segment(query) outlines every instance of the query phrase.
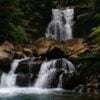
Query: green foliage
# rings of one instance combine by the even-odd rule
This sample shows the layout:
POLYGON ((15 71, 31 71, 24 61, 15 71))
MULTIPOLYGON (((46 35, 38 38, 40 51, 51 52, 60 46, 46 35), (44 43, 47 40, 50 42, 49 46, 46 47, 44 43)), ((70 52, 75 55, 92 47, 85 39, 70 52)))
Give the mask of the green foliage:
POLYGON ((0 42, 4 41, 5 40, 11 40, 11 38, 9 36, 10 33, 11 35, 12 29, 10 25, 10 23, 17 24, 21 24, 19 22, 20 16, 20 14, 21 16, 20 11, 18 7, 18 3, 20 3, 18 1, 20 0, 0 0, 0 42))
POLYGON ((10 24, 10 25, 12 29, 11 35, 10 33, 9 36, 11 40, 20 42, 23 41, 27 41, 28 40, 27 35, 25 32, 25 29, 21 26, 19 25, 17 26, 13 24, 10 24))
POLYGON ((82 62, 82 68, 87 71, 87 75, 88 74, 87 76, 92 74, 98 72, 99 72, 100 68, 99 65, 100 67, 100 62, 98 61, 94 61, 96 60, 92 61, 92 64, 91 61, 88 61, 82 62))
POLYGON ((82 82, 83 83, 87 83, 88 79, 92 76, 96 76, 95 75, 100 73, 100 62, 96 60, 91 60, 93 61, 89 60, 84 60, 83 62, 82 60, 80 64, 81 66, 80 78, 82 82), (84 80, 84 81, 83 82, 83 80, 84 80))
POLYGON ((94 42, 99 42, 100 44, 100 26, 96 26, 98 27, 94 27, 92 30, 92 32, 89 37, 93 39, 91 40, 94 42))
POLYGON ((96 27, 91 30, 93 31, 91 35, 92 36, 99 34, 100 34, 100 26, 96 27))

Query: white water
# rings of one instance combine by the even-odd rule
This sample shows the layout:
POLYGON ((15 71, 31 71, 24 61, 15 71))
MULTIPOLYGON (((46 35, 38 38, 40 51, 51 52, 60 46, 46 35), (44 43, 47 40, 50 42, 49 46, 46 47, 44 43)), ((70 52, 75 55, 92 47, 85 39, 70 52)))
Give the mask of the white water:
POLYGON ((69 60, 62 58, 62 63, 63 61, 62 65, 64 69, 65 73, 73 73, 75 71, 75 67, 69 60))
POLYGON ((49 87, 49 83, 51 83, 52 79, 55 74, 56 69, 55 64, 56 64, 56 60, 51 60, 53 61, 47 62, 43 61, 45 62, 41 65, 41 68, 37 79, 34 87, 42 88, 49 87))
MULTIPOLYGON (((36 88, 32 87, 22 88, 16 87, 13 87, 9 88, 0 88, 0 97, 8 97, 12 96, 10 97, 15 96, 19 94, 53 94, 56 93, 54 94, 58 93, 57 94, 61 92, 67 92, 65 90, 60 88, 46 89, 36 88)), ((6 98, 6 100, 7 100, 7 99, 6 98)), ((32 100, 33 100, 33 99, 32 98, 32 100)))
POLYGON ((24 59, 15 60, 12 62, 11 67, 11 68, 8 74, 7 73, 3 73, 1 76, 1 82, 0 87, 15 87, 16 85, 16 80, 17 74, 16 76, 15 71, 19 63, 20 62, 24 60, 30 59, 28 58, 22 58, 24 59))
POLYGON ((67 7, 69 8, 64 9, 66 10, 52 9, 52 20, 48 26, 46 32, 46 34, 45 34, 47 38, 52 38, 61 42, 61 41, 65 41, 69 39, 72 39, 73 35, 72 37, 72 31, 73 21, 74 13, 74 9, 67 7))
POLYGON ((63 11, 63 14, 65 15, 63 15, 66 22, 64 26, 64 36, 63 34, 64 38, 63 36, 64 40, 71 39, 72 39, 73 35, 72 37, 72 29, 73 23, 74 13, 74 9, 67 8, 67 9, 63 11))
MULTIPOLYGON (((42 65, 37 79, 35 85, 36 88, 50 88, 50 83, 52 83, 53 79, 53 78, 55 75, 57 71, 57 67, 56 69, 57 65, 56 67, 57 60, 56 58, 56 60, 48 61, 49 62, 45 61, 44 62, 42 65)), ((59 59, 63 61, 62 62, 61 66, 64 66, 61 68, 60 69, 64 70, 65 73, 73 73, 75 70, 75 68, 73 64, 69 61, 63 58, 64 59, 59 59)), ((59 80, 58 87, 61 88, 62 86, 62 75, 59 76, 59 80)))
POLYGON ((59 77, 58 87, 61 88, 62 88, 62 81, 63 75, 62 73, 59 77))

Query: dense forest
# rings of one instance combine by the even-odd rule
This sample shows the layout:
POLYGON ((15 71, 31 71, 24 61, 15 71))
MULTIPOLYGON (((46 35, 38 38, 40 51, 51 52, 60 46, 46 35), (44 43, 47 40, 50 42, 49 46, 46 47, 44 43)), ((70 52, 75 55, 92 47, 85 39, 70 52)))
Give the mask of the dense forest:
POLYGON ((6 40, 10 41, 19 42, 28 42, 44 35, 46 28, 51 19, 51 9, 54 8, 63 8, 69 6, 73 6, 75 9, 75 16, 74 31, 73 33, 75 37, 82 37, 92 39, 95 37, 94 41, 100 41, 100 1, 98 0, 0 0, 0 42, 2 42, 6 40))

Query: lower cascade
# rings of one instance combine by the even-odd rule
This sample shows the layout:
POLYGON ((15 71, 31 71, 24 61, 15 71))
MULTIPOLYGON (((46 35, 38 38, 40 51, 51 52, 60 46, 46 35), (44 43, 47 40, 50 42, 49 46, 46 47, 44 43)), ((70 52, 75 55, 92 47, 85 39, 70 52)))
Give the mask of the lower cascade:
POLYGON ((61 73, 73 73, 75 70, 75 68, 73 64, 69 61, 63 58, 64 59, 58 59, 50 61, 44 61, 42 65, 41 64, 41 68, 37 79, 35 85, 35 87, 44 88, 49 88, 53 86, 51 85, 54 85, 56 81, 55 78, 56 80, 56 76, 58 78, 58 82, 56 83, 56 87, 63 87, 61 86, 62 82, 61 79, 63 74, 61 73))
MULTIPOLYGON (((40 89, 47 88, 60 88, 64 87, 61 85, 63 85, 62 80, 63 82, 63 75, 66 74, 73 74, 74 70, 75 72, 75 67, 71 62, 64 58, 58 58, 60 59, 49 60, 51 61, 47 60, 44 60, 40 66, 40 68, 36 76, 38 76, 34 79, 35 80, 31 82, 34 82, 30 85, 32 85, 31 87, 38 88, 42 88, 40 89)), ((16 81, 23 81, 21 80, 17 80, 17 75, 18 77, 19 73, 16 74, 15 72, 19 65, 19 63, 24 61, 24 62, 28 60, 28 61, 32 61, 28 58, 23 58, 25 59, 15 60, 11 63, 11 67, 9 72, 8 73, 4 73, 4 71, 1 76, 1 82, 0 86, 1 88, 5 87, 3 88, 8 87, 15 87, 17 86, 16 81)), ((29 70, 32 72, 29 72, 29 74, 33 72, 32 71, 30 68, 30 63, 29 66, 29 70)), ((30 87, 30 86, 29 84, 28 87, 30 87)), ((37 67, 36 65, 35 67, 37 67)), ((33 61, 34 63, 34 60, 33 61)))
POLYGON ((1 82, 0 86, 3 87, 15 87, 16 83, 16 79, 17 75, 16 76, 15 71, 18 66, 19 62, 23 61, 24 60, 28 59, 29 58, 24 58, 20 60, 14 60, 11 64, 11 68, 8 74, 7 73, 3 73, 1 76, 1 82))

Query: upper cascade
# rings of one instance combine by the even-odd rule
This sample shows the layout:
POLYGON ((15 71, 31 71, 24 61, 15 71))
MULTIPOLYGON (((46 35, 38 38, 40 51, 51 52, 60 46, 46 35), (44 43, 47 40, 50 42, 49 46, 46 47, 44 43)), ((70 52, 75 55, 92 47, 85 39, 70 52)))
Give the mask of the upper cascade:
POLYGON ((72 33, 73 20, 74 16, 74 9, 72 8, 67 7, 67 8, 63 10, 57 9, 52 9, 52 19, 48 26, 46 30, 46 33, 45 34, 46 38, 51 38, 56 40, 60 42, 63 41, 67 41, 65 40, 72 39, 73 38, 72 33))

